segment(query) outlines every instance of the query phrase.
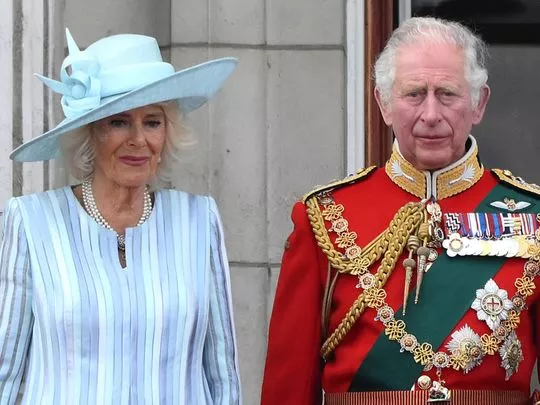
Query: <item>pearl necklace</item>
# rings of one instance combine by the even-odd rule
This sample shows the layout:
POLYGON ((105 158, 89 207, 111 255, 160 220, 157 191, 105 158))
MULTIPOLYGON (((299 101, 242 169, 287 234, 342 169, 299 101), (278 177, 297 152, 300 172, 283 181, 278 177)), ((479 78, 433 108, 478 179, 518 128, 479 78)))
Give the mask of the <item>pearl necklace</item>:
MULTIPOLYGON (((92 191, 91 180, 84 180, 82 184, 82 189, 83 203, 86 210, 93 219, 99 224, 107 229, 112 231, 117 235, 118 247, 121 251, 125 251, 125 235, 117 233, 102 215, 97 207, 95 199, 92 191)), ((144 192, 143 212, 137 224, 138 227, 147 220, 152 210, 152 202, 147 186, 144 192)))

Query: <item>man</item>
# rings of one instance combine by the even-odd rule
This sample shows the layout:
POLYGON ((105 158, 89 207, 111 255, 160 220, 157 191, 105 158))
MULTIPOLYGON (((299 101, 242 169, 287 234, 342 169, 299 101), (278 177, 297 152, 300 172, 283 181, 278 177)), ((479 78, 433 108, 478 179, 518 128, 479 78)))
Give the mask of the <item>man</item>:
POLYGON ((540 187, 531 185, 507 171, 483 169, 475 139, 469 135, 472 127, 481 122, 490 94, 484 62, 485 47, 481 40, 460 24, 431 18, 413 18, 403 23, 393 34, 375 66, 376 96, 385 123, 392 127, 396 140, 393 152, 384 169, 368 168, 350 177, 307 194, 293 209, 294 230, 287 241, 270 326, 268 352, 262 391, 262 405, 321 405, 323 390, 326 404, 420 404, 430 402, 501 405, 530 403, 529 395, 531 376, 538 352, 536 304, 540 254, 539 231, 540 187))

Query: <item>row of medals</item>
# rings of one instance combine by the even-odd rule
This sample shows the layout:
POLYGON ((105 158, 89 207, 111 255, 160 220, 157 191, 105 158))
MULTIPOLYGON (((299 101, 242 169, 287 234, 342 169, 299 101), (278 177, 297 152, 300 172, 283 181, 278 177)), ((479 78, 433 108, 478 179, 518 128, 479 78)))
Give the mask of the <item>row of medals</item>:
POLYGON ((497 214, 488 214, 472 213, 470 214, 445 214, 445 222, 447 225, 447 237, 442 244, 449 256, 491 256, 514 257, 529 258, 534 254, 537 240, 540 240, 540 230, 537 229, 538 218, 535 218, 535 214, 517 214, 513 217, 509 214, 512 225, 508 231, 501 234, 497 237, 493 237, 493 233, 488 223, 484 220, 482 225, 476 226, 476 234, 479 235, 474 237, 458 233, 459 224, 456 224, 455 218, 462 218, 462 222, 480 222, 476 219, 488 215, 497 216, 497 214), (469 215, 469 220, 464 218, 469 215), (526 224, 533 224, 527 227, 526 224), (453 226, 449 225, 451 222, 453 226))
POLYGON ((445 248, 448 255, 452 257, 457 256, 494 256, 513 257, 530 258, 535 244, 533 236, 512 236, 506 237, 496 240, 491 239, 471 238, 462 236, 458 233, 452 233, 443 243, 443 247, 445 248))
MULTIPOLYGON (((461 256, 493 256, 530 258, 534 253, 536 242, 540 237, 540 229, 531 235, 505 236, 499 239, 477 238, 466 237, 456 232, 446 236, 441 226, 442 212, 439 205, 435 202, 429 202, 426 208, 429 214, 429 231, 431 240, 427 245, 429 249, 429 255, 422 271, 427 272, 438 255, 436 249, 442 247, 450 257, 461 256)), ((429 402, 449 401, 451 392, 444 386, 444 381, 432 381, 426 375, 419 377, 419 386, 424 389, 430 388, 429 402)), ((406 306, 406 295, 408 295, 408 284, 411 280, 406 278, 404 290, 404 314, 406 306)), ((417 283, 417 298, 420 287, 417 283)), ((421 283, 421 277, 419 273, 418 278, 421 283)))

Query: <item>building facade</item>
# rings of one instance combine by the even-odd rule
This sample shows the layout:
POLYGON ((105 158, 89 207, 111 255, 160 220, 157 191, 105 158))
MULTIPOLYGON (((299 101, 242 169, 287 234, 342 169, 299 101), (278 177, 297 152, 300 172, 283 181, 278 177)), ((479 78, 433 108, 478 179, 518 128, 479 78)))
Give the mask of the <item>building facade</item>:
MULTIPOLYGON (((81 49, 105 35, 128 32, 152 35, 158 39, 164 57, 178 69, 223 56, 236 56, 239 60, 238 68, 215 99, 189 117, 189 124, 198 136, 198 145, 179 167, 174 186, 188 191, 213 195, 219 204, 224 223, 232 277, 234 306, 245 405, 258 404, 266 349, 267 330, 284 242, 291 229, 289 215, 293 202, 315 186, 342 177, 371 162, 368 138, 364 139, 365 128, 370 128, 363 118, 370 100, 364 86, 369 80, 369 67, 364 61, 371 48, 365 44, 365 17, 371 15, 364 0, 149 0, 8 0, 0 18, 0 176, 0 204, 12 196, 65 185, 69 180, 63 168, 53 162, 23 164, 11 162, 7 157, 13 148, 51 127, 61 119, 57 96, 50 93, 31 74, 35 72, 57 78, 65 51, 64 27, 68 27, 81 49)), ((499 45, 491 47, 497 62, 491 66, 494 79, 494 96, 478 138, 485 142, 487 161, 533 174, 532 180, 540 180, 536 155, 540 147, 534 128, 538 126, 537 114, 529 107, 540 91, 537 82, 522 80, 534 75, 534 66, 515 62, 524 58, 538 59, 537 46, 517 47, 499 45), (498 128, 505 128, 506 133, 526 142, 532 142, 527 160, 506 154, 504 148, 517 151, 522 141, 510 142, 500 130, 494 144, 492 134, 498 128), (526 99, 510 108, 508 100, 518 93, 526 99)), ((402 17, 411 9, 410 1, 395 1, 394 7, 402 17)))

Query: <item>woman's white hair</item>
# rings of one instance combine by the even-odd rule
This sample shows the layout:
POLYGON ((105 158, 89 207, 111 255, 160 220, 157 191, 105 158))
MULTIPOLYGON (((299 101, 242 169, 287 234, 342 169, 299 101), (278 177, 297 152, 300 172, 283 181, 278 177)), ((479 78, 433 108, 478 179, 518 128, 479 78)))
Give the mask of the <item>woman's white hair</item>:
POLYGON ((485 43, 470 30, 466 27, 459 23, 430 17, 414 17, 405 21, 393 32, 384 49, 377 59, 374 68, 375 84, 381 95, 382 102, 389 106, 391 100, 392 88, 395 79, 396 65, 396 55, 400 47, 408 45, 423 43, 443 43, 455 45, 464 50, 465 60, 465 78, 469 84, 473 108, 478 105, 481 90, 487 83, 488 75, 485 63, 487 51, 485 43))
MULTIPOLYGON (((173 179, 176 164, 181 160, 183 152, 195 144, 194 136, 185 123, 184 117, 177 103, 173 101, 154 104, 164 110, 166 124, 166 134, 161 158, 155 178, 150 181, 151 188, 155 189, 169 185, 173 179)), ((92 175, 94 168, 95 152, 91 142, 92 132, 91 123, 60 137, 60 149, 63 162, 71 176, 80 181, 92 175)))

